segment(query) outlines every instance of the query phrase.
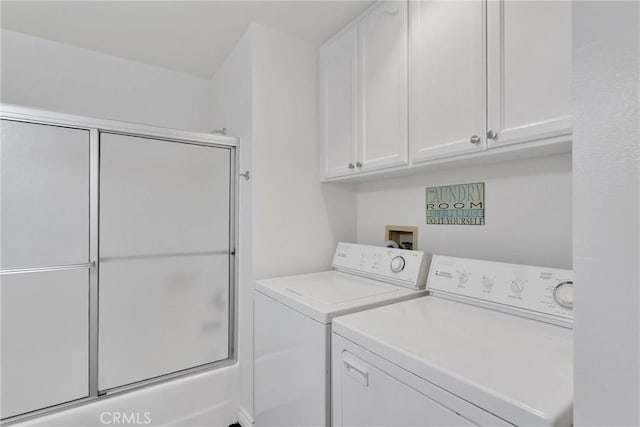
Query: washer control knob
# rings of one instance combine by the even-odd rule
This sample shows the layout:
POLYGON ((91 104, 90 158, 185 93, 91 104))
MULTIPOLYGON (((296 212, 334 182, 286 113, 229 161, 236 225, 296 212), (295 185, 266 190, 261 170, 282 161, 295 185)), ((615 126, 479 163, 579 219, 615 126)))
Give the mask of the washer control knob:
POLYGON ((523 292, 525 284, 526 281, 523 280, 519 278, 515 278, 517 279, 512 280, 510 285, 511 289, 514 293, 519 295, 523 292))
POLYGON ((402 272, 405 267, 405 259, 401 256, 396 256, 391 260, 390 267, 392 272, 397 273, 402 272))
POLYGON ((459 284, 463 284, 467 282, 469 277, 469 273, 463 270, 464 271, 458 271, 458 276, 457 274, 458 282, 459 284))
POLYGON ((553 296, 556 303, 562 307, 569 309, 573 309, 574 292, 573 285, 573 281, 564 281, 555 286, 553 292, 553 296))

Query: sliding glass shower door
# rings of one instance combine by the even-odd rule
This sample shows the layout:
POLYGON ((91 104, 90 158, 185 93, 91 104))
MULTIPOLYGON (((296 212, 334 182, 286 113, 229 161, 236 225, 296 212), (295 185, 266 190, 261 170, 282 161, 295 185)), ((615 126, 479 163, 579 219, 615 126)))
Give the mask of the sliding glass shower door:
POLYGON ((91 264, 89 263, 90 171, 89 167, 90 141, 89 131, 65 127, 4 120, 0 121, 0 284, 0 372, 0 418, 6 418, 89 396, 89 293, 91 264))
POLYGON ((108 390, 228 358, 230 338, 230 300, 233 200, 232 177, 234 158, 232 148, 201 145, 102 132, 100 136, 99 251, 99 317, 98 386, 101 391, 108 390))

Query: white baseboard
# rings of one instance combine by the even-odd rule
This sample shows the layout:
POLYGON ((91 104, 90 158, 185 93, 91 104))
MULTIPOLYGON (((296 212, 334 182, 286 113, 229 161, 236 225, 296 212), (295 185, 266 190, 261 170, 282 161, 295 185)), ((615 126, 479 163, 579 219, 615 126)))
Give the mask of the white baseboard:
POLYGON ((253 426, 255 422, 253 418, 249 412, 243 407, 239 407, 238 421, 242 427, 251 427, 253 426))

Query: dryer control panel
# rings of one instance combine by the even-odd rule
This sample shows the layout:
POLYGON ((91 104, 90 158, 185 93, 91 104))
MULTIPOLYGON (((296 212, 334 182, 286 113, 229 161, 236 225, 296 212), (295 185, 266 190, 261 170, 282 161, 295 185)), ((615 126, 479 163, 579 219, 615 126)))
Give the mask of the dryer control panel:
POLYGON ((428 281, 428 290, 473 301, 486 303, 522 314, 530 314, 530 317, 559 318, 570 322, 573 318, 573 274, 570 270, 504 263, 434 255, 431 264, 428 281))
POLYGON ((340 242, 337 246, 332 265, 335 270, 356 275, 416 289, 425 289, 428 266, 428 256, 421 251, 407 250, 347 243, 340 242))

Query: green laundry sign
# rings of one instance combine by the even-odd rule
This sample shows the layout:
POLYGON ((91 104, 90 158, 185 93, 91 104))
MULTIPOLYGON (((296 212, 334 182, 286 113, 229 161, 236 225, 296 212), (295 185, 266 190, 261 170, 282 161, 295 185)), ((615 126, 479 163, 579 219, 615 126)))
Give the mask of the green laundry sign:
POLYGON ((426 188, 426 220, 427 224, 455 225, 484 225, 485 210, 484 199, 484 183, 471 183, 467 184, 463 184, 426 188))

